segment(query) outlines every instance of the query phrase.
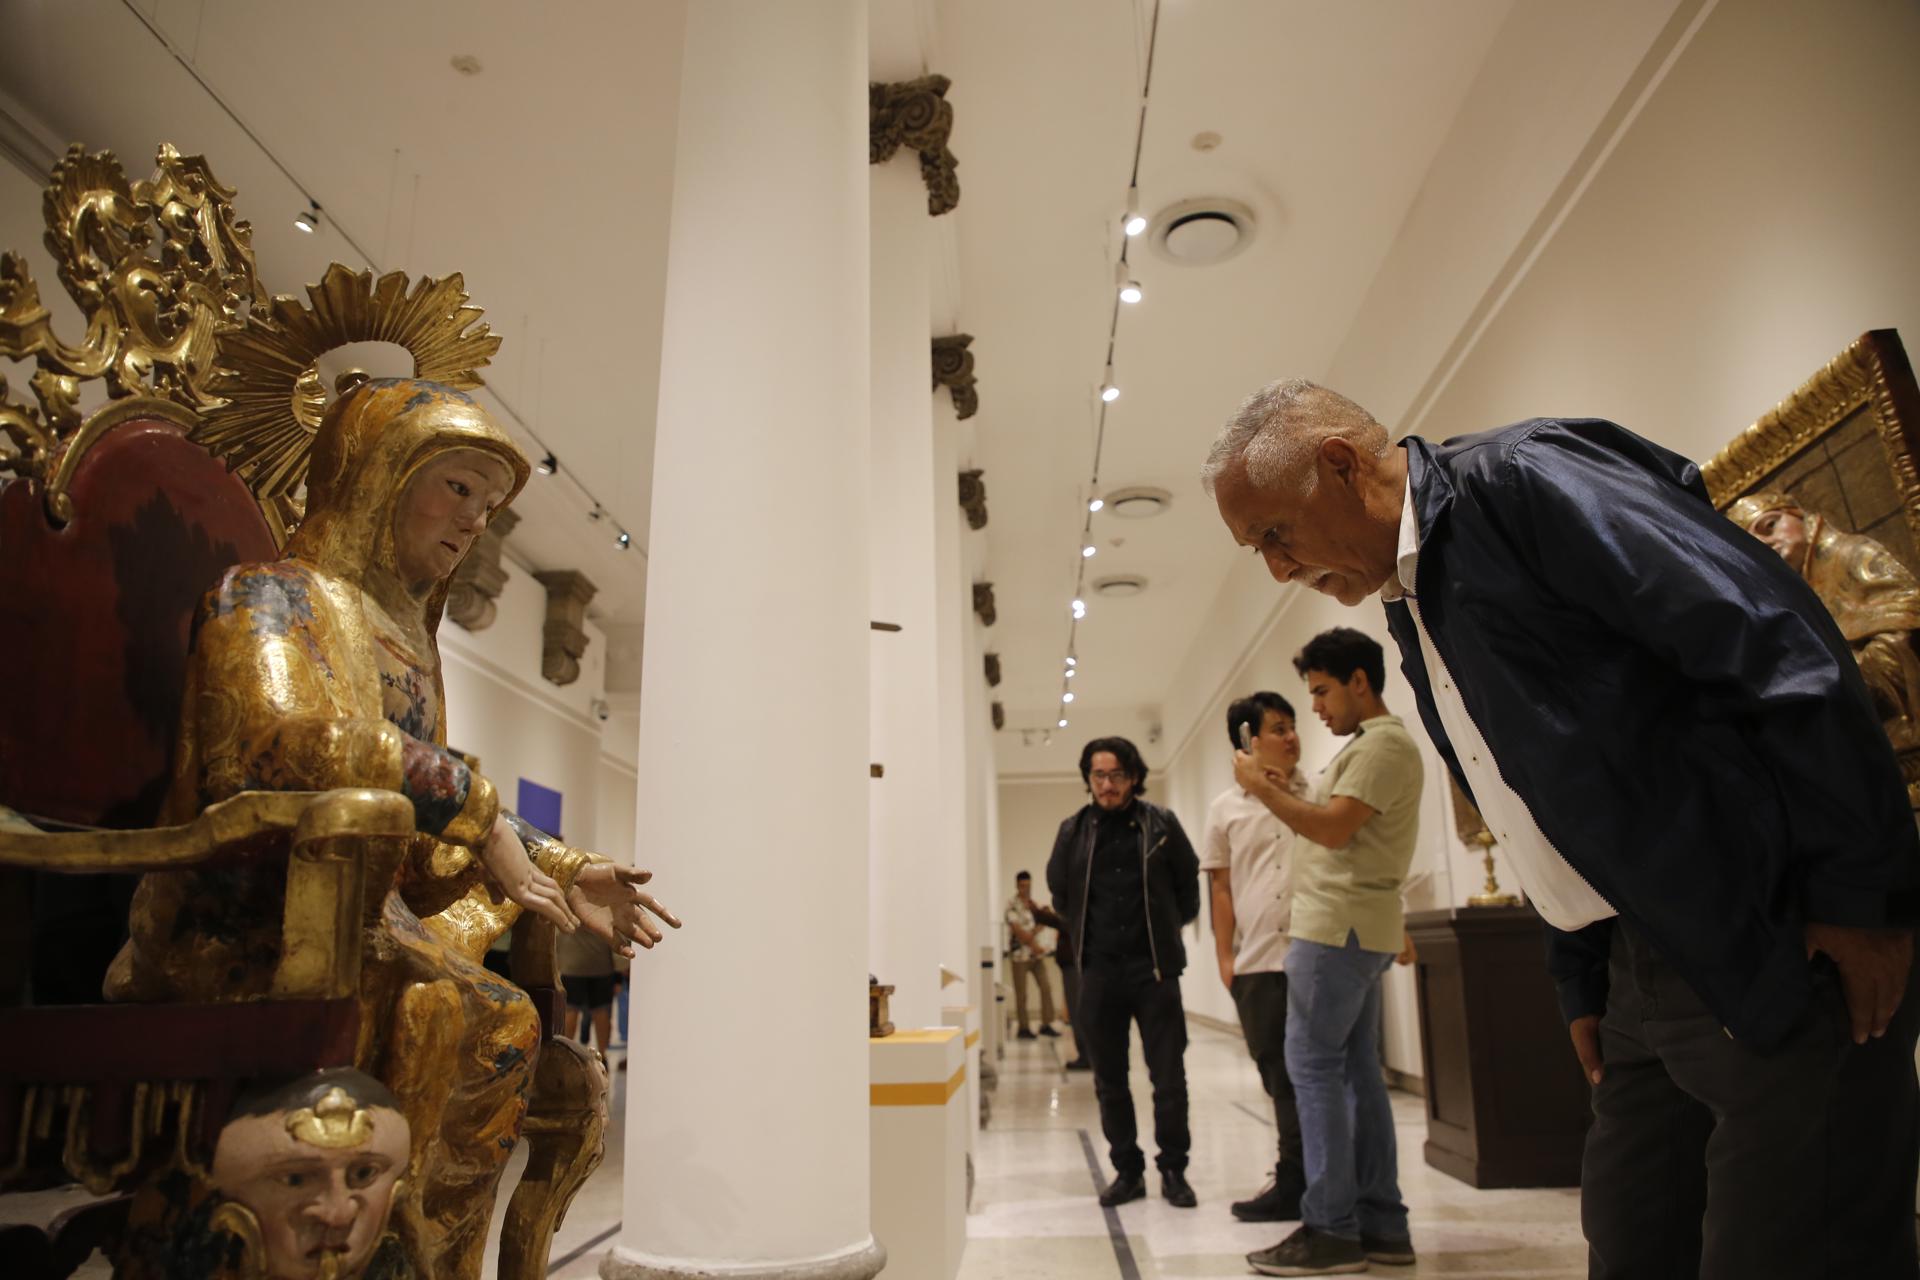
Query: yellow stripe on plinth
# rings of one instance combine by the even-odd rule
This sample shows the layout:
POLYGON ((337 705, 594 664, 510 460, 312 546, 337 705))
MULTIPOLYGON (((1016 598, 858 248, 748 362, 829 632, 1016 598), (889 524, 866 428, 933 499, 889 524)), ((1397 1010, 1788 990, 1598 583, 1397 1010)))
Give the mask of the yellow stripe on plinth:
POLYGON ((979 1043, 981 1036, 980 1032, 976 1031, 968 1034, 965 1040, 965 1047, 970 1049, 979 1043))
POLYGON ((943 1106, 964 1086, 967 1068, 963 1065, 945 1082, 870 1084, 870 1106, 943 1106))

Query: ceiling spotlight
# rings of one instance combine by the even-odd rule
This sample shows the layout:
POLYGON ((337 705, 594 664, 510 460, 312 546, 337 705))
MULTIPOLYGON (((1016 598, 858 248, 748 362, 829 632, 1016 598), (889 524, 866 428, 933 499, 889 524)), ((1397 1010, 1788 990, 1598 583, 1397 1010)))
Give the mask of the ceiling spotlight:
POLYGON ((616 542, 620 549, 624 550, 629 548, 631 544, 630 535, 624 530, 619 533, 616 542))
POLYGON ((1070 691, 1063 693, 1062 698, 1062 703, 1070 703, 1074 701, 1075 695, 1070 691))
POLYGON ((1111 403, 1119 397, 1120 391, 1115 380, 1112 365, 1106 366, 1104 378, 1100 391, 1100 398, 1105 402, 1111 403))
POLYGON ((1077 658, 1072 656, 1066 657, 1066 663, 1068 667, 1072 667, 1077 666, 1077 658))
POLYGON ((1148 220, 1140 211, 1140 207, 1137 186, 1129 188, 1126 216, 1124 220, 1124 234, 1129 237, 1134 237, 1143 233, 1148 228, 1148 220))
POLYGON ((1092 558, 1097 552, 1097 548, 1091 544, 1083 546, 1082 552, 1083 558, 1092 558))
POLYGON ((535 469, 538 474, 545 476, 553 475, 557 472, 559 464, 555 454, 549 451, 544 456, 537 465, 535 469))
POLYGON ((587 519, 591 522, 598 522, 604 514, 603 510, 597 502, 587 514, 587 519))
POLYGON ((1069 679, 1073 678, 1076 674, 1076 670, 1072 667, 1068 667, 1065 672, 1065 677, 1069 679))
POLYGON ((1064 718, 1057 721, 1057 727, 1064 729, 1064 728, 1068 727, 1068 721, 1064 718))
POLYGON ((1115 265, 1115 282, 1122 303, 1133 304, 1140 302, 1144 294, 1139 283, 1129 275, 1127 265, 1123 262, 1115 265))
POLYGON ((321 220, 321 210, 317 202, 310 199, 308 208, 301 211, 295 216, 294 223, 295 227, 304 233, 311 234, 316 232, 321 220))
POLYGON ((1088 509, 1090 513, 1097 513, 1102 510, 1105 504, 1103 500, 1099 498, 1093 498, 1088 505, 1088 509))

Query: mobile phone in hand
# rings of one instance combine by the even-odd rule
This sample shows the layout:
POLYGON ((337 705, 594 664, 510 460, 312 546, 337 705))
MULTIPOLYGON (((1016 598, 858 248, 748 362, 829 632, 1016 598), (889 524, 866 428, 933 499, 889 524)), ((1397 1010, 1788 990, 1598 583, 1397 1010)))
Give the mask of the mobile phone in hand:
POLYGON ((1252 727, 1250 722, 1241 721, 1238 726, 1238 739, 1241 750, 1251 754, 1251 745, 1252 727))

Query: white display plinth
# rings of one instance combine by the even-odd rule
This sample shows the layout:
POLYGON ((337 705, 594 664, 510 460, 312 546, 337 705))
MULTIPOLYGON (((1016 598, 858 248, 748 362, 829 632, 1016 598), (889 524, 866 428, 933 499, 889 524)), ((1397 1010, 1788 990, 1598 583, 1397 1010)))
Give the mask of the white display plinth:
POLYGON ((976 1136, 981 1126, 982 1084, 981 1058, 982 1052, 982 1031, 978 1007, 973 1004, 943 1006, 942 1025, 963 1031, 964 1058, 967 1074, 965 1089, 967 1108, 967 1125, 966 1150, 970 1156, 976 1152, 976 1136))
POLYGON ((954 1280, 965 1247, 968 1053, 964 1027, 944 1027, 902 1031, 870 1041, 872 1230, 887 1253, 888 1280, 954 1280))

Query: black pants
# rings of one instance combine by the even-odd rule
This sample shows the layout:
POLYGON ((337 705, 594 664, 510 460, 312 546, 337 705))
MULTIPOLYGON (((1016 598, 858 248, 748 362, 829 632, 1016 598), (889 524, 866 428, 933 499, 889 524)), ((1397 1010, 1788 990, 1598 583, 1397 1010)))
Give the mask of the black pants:
POLYGON ((1582 1221, 1589 1244, 1591 1280, 1808 1280, 1860 1276, 1889 1280, 1917 1276, 1914 1211, 1920 1128, 1913 1055, 1920 1014, 1914 982, 1885 1037, 1855 1047, 1837 976, 1823 956, 1813 962, 1813 997, 1786 1041, 1764 1053, 1731 1039, 1694 993, 1646 944, 1617 922, 1611 959, 1609 1003, 1601 1028, 1605 1075, 1593 1095, 1595 1120, 1586 1143, 1582 1181, 1582 1221))
MULTIPOLYGON (((1079 970, 1073 964, 1063 948, 1055 952, 1060 974, 1064 1010, 1068 1024, 1074 1025, 1074 1015, 1079 989, 1079 970)), ((1075 1034, 1076 1052, 1083 1056, 1085 1052, 1082 1041, 1082 1035, 1076 1025, 1075 1034)))
POLYGON ((1130 1026, 1137 1021, 1153 1091, 1157 1167, 1162 1171, 1185 1171, 1191 1143, 1184 1059, 1187 1032, 1178 979, 1171 975, 1156 981, 1149 966, 1094 963, 1081 970, 1074 1026, 1091 1061, 1103 1128, 1115 1174, 1141 1174, 1145 1159, 1137 1141, 1137 1125, 1129 1084, 1130 1026))
POLYGON ((1283 971, 1235 975, 1230 988, 1250 1054, 1256 1064, 1266 1092, 1274 1107, 1279 1163, 1303 1167, 1303 1150, 1299 1117, 1293 1087, 1286 1068, 1285 1047, 1288 1000, 1287 976, 1283 971))

